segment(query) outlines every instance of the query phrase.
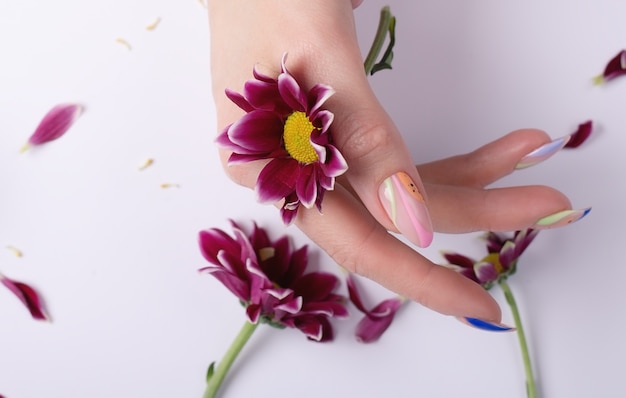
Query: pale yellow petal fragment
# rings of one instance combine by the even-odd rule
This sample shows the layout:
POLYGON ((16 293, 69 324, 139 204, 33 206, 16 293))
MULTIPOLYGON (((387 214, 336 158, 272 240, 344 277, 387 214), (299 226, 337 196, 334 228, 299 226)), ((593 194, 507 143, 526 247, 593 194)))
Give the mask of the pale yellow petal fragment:
POLYGON ((139 171, 143 171, 144 170, 150 166, 154 163, 154 160, 152 158, 148 158, 138 169, 139 171))
POLYGON ((159 186, 164 189, 173 188, 180 188, 180 184, 174 183, 163 183, 159 186))
POLYGON ((151 24, 147 25, 145 29, 150 31, 155 30, 157 26, 158 26, 161 21, 161 18, 159 17, 157 17, 151 24))
POLYGON ((16 257, 22 257, 23 255, 22 251, 21 251, 15 247, 10 245, 7 245, 6 248, 7 249, 11 251, 16 257))
POLYGON ((124 46, 130 51, 132 48, 129 42, 122 38, 117 38, 115 41, 120 44, 124 46))
POLYGON ((208 8, 208 6, 206 0, 198 0, 198 1, 204 8, 208 8))

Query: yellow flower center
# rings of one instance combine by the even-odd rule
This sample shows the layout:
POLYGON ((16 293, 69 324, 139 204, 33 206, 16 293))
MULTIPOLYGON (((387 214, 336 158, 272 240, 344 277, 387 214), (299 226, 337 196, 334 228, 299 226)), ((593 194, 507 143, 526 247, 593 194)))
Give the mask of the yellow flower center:
POLYGON ((307 164, 319 161, 318 156, 310 142, 310 135, 316 128, 311 122, 304 112, 294 111, 287 119, 284 126, 283 136, 285 148, 291 157, 302 163, 307 164))
POLYGON ((494 265, 494 266, 499 276, 504 270, 504 269, 500 261, 499 254, 500 253, 489 253, 482 261, 488 262, 494 265))

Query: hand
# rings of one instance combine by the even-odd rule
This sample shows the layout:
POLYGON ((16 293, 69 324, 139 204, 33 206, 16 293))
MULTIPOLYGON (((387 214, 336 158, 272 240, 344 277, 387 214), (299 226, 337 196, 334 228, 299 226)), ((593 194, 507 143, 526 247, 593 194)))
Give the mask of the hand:
MULTIPOLYGON (((300 0, 267 0, 262 2, 245 0, 209 1, 213 93, 216 104, 219 131, 243 115, 224 94, 226 87, 238 91, 250 77, 253 64, 267 75, 276 76, 280 70, 278 62, 285 51, 289 53, 288 69, 307 90, 318 82, 333 86, 336 93, 324 106, 335 114, 332 130, 335 143, 347 160, 350 168, 346 174, 324 198, 323 211, 300 209, 295 224, 345 268, 370 278, 403 295, 440 312, 457 316, 473 317, 496 322, 500 321, 500 311, 494 300, 480 286, 449 270, 434 264, 392 236, 387 231, 401 232, 413 243, 424 246, 430 243, 430 220, 426 206, 430 208, 434 229, 447 232, 462 232, 476 230, 508 230, 529 227, 540 217, 571 207, 566 197, 549 187, 522 187, 497 190, 483 190, 486 185, 511 172, 524 155, 550 141, 546 134, 535 130, 516 132, 473 153, 415 167, 397 129, 374 95, 363 71, 362 59, 356 39, 352 9, 359 1, 338 0, 315 2, 300 0), (419 223, 407 224, 393 223, 379 195, 381 185, 400 172, 406 174, 423 198, 416 211, 419 223)), ((227 172, 234 181, 252 188, 263 165, 257 162, 231 167, 225 166, 229 153, 222 151, 221 156, 227 172)))

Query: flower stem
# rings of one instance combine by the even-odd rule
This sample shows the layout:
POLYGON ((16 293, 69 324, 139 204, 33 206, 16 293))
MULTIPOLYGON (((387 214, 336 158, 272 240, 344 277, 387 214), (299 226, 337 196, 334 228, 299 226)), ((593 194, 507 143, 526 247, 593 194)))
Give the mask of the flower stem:
POLYGON ((381 51, 388 32, 392 17, 390 7, 386 6, 381 9, 379 23, 373 43, 364 62, 364 67, 366 75, 370 75, 370 74, 381 51))
POLYGON ((254 324, 246 321, 222 359, 219 363, 215 371, 209 378, 206 389, 203 395, 203 398, 214 398, 216 395, 225 377, 238 355, 257 327, 258 323, 254 324))
POLYGON ((531 361, 527 343, 520 315, 514 296, 506 280, 504 278, 499 281, 500 286, 503 291, 512 313, 514 319, 523 359, 526 378, 526 382, 527 398, 537 398, 538 396, 532 369, 531 361))

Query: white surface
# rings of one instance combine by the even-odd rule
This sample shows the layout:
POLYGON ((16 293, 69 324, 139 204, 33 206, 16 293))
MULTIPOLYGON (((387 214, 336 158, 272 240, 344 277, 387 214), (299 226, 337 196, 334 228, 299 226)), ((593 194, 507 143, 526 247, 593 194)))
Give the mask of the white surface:
MULTIPOLYGON (((196 233, 204 227, 227 227, 226 218, 255 219, 277 235, 284 232, 275 209, 254 204, 252 193, 229 182, 221 172, 212 140, 216 133, 210 91, 207 24, 204 9, 194 0, 185 1, 29 2, 5 0, 0 3, 0 187, 0 245, 15 245, 25 253, 19 260, 7 250, 0 250, 0 272, 36 286, 45 298, 54 323, 35 323, 8 290, 0 288, 0 393, 10 398, 69 397, 200 397, 207 364, 220 358, 245 318, 237 300, 213 278, 195 273, 204 263, 196 246, 196 233), (22 155, 16 153, 46 111, 54 104, 79 100, 88 110, 62 140, 22 155), (156 164, 141 173, 136 169, 150 156, 156 164), (163 20, 154 32, 143 29, 158 16, 163 20), (162 182, 180 183, 180 189, 160 189, 162 182), (130 52, 114 40, 124 37, 133 47, 130 52)), ((531 2, 468 1, 390 2, 399 17, 394 71, 377 74, 371 83, 403 132, 418 162, 466 151, 519 127, 539 127, 556 137, 567 134, 588 117, 594 119, 601 129, 582 150, 560 153, 545 164, 513 174, 506 183, 550 183, 568 194, 576 207, 595 206, 588 219, 563 229, 542 233, 524 257, 511 283, 522 309, 543 398, 624 397, 623 359, 626 355, 623 285, 626 278, 622 241, 626 215, 623 209, 626 132, 625 108, 626 78, 603 87, 591 87, 590 80, 626 43, 626 2, 606 0, 531 2)), ((372 345, 356 344, 351 333, 359 316, 336 324, 337 338, 333 344, 311 344, 297 331, 260 328, 236 364, 224 388, 225 396, 294 397, 344 396, 391 397, 525 397, 523 371, 515 334, 482 333, 416 305, 406 306, 381 341, 372 345)), ((440 262, 440 249, 452 249, 476 256, 483 254, 481 244, 471 236, 439 236, 425 254, 440 262)), ((372 37, 381 1, 369 0, 356 12, 364 50, 372 37)), ((308 242, 294 227, 289 229, 297 246, 308 242)), ((330 260, 314 248, 325 269, 336 269, 330 260)), ((380 299, 391 294, 371 284, 371 293, 380 299)), ((495 291, 508 323, 512 321, 500 294, 495 291)))

